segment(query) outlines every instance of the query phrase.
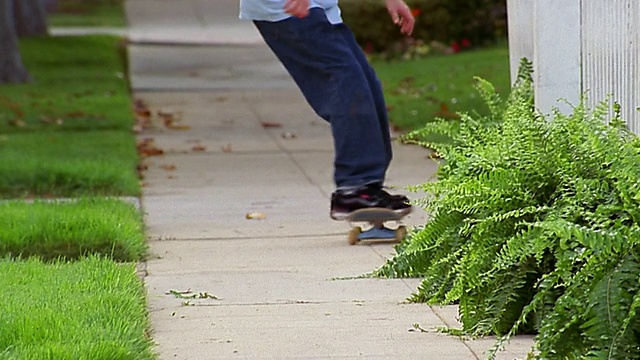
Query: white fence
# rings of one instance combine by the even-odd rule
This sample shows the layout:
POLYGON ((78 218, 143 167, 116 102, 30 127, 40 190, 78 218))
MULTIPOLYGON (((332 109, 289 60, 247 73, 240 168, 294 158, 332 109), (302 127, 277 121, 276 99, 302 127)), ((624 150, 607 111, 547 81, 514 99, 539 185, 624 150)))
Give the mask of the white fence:
POLYGON ((533 62, 536 105, 541 111, 548 113, 554 107, 567 112, 570 106, 557 100, 564 99, 573 104, 577 104, 582 93, 587 93, 589 107, 593 106, 611 95, 611 101, 622 105, 622 116, 636 134, 640 133, 640 0, 507 0, 508 9, 510 58, 512 79, 516 73, 520 58, 525 57, 533 62))

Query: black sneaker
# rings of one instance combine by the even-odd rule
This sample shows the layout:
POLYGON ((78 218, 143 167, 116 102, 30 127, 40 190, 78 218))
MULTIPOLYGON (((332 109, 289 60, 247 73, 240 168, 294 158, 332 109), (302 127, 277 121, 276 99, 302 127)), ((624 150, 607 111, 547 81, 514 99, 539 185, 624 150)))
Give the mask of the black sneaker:
POLYGON ((357 210, 368 208, 382 208, 391 210, 404 216, 412 211, 412 207, 407 197, 400 195, 390 195, 380 187, 376 186, 367 186, 359 189, 347 191, 339 190, 332 194, 330 216, 333 220, 345 220, 349 214, 357 210))

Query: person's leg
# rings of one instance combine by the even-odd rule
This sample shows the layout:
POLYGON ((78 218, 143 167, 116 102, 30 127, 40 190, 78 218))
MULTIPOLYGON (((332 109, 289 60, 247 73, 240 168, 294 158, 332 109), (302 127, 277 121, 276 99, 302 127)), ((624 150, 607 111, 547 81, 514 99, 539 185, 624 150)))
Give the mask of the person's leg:
POLYGON ((340 28, 329 23, 322 9, 313 8, 306 18, 291 18, 277 22, 254 22, 267 43, 289 72, 314 110, 331 125, 335 148, 334 179, 338 189, 357 188, 370 183, 383 183, 390 158, 388 126, 384 130, 381 122, 386 122, 386 114, 383 120, 379 119, 379 107, 372 92, 368 73, 363 68, 357 52, 354 55, 353 46, 340 28))
POLYGON ((367 79, 370 90, 374 100, 378 120, 382 137, 387 155, 387 167, 392 160, 392 151, 390 131, 386 104, 381 84, 374 70, 369 63, 360 46, 357 42, 352 32, 347 25, 341 24, 336 26, 343 37, 360 65, 367 79))

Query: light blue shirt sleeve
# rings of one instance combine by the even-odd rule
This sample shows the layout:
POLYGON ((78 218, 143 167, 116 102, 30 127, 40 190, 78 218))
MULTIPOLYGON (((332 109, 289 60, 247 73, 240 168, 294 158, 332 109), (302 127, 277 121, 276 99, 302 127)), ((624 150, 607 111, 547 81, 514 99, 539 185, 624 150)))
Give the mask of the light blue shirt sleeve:
MULTIPOLYGON (((270 21, 274 22, 283 20, 292 16, 284 12, 283 8, 286 0, 240 0, 240 18, 247 20, 270 21)), ((310 8, 317 7, 324 9, 329 23, 336 24, 342 23, 341 13, 338 4, 338 0, 310 0, 310 8)))

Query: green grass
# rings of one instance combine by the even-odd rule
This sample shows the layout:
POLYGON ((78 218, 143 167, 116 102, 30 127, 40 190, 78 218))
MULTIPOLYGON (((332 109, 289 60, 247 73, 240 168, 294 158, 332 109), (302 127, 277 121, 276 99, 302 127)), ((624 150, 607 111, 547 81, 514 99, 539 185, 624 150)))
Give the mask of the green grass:
POLYGON ((45 260, 60 259, 70 260, 96 254, 119 261, 136 261, 141 260, 146 250, 141 214, 133 205, 116 199, 98 198, 86 198, 73 201, 44 202, 4 201, 0 203, 0 257, 5 256, 26 258, 36 256, 45 260))
POLYGON ((10 134, 0 137, 0 197, 8 197, 43 196, 47 197, 72 196, 80 196, 94 194, 136 196, 140 193, 139 179, 137 173, 137 157, 135 141, 131 134, 122 131, 78 132, 60 132, 43 132, 10 134))
POLYGON ((404 130, 412 130, 417 129, 437 117, 456 119, 455 113, 476 111, 483 115, 489 111, 473 87, 473 77, 478 76, 490 81, 494 84, 499 94, 506 96, 510 90, 508 48, 504 45, 460 53, 453 55, 440 55, 406 61, 396 61, 372 60, 372 64, 382 82, 389 110, 390 121, 396 126, 404 130))
POLYGON ((154 359, 151 342, 147 334, 148 324, 144 291, 133 264, 117 264, 108 260, 92 257, 74 263, 57 262, 52 264, 33 259, 24 261, 0 260, 0 286, 3 290, 0 294, 0 360, 137 360, 154 359))
POLYGON ((122 0, 94 0, 90 1, 74 0, 59 0, 57 8, 55 12, 49 15, 48 20, 50 26, 67 27, 90 27, 94 26, 115 27, 125 27, 125 21, 122 6, 122 0))
MULTIPOLYGON (((130 92, 125 78, 126 62, 122 40, 111 36, 84 36, 80 37, 55 37, 22 39, 20 45, 23 59, 34 80, 28 84, 0 85, 0 198, 38 198, 32 202, 21 200, 0 200, 0 287, 4 290, 0 295, 0 360, 73 359, 123 360, 155 359, 152 342, 147 333, 149 327, 144 288, 131 262, 143 260, 146 249, 141 212, 134 205, 114 198, 96 196, 140 195, 130 92), (42 197, 79 197, 75 199, 43 201, 42 197)), ((122 13, 116 15, 112 10, 97 11, 98 17, 122 17, 122 13)), ((60 0, 61 4, 76 3, 80 6, 81 0, 60 0)), ((96 22, 96 25, 115 25, 111 23, 96 22)), ((74 25, 63 19, 65 26, 74 25)))
POLYGON ((130 130, 132 125, 131 99, 124 73, 126 66, 125 57, 120 38, 111 36, 97 36, 28 38, 21 40, 20 47, 23 60, 33 79, 31 83, 0 85, 0 133, 32 131, 87 130, 113 129, 130 130))
POLYGON ((30 196, 76 196, 90 194, 139 195, 135 140, 132 132, 133 120, 131 99, 127 83, 123 76, 125 63, 119 38, 110 36, 84 36, 80 37, 58 37, 25 39, 21 41, 22 57, 34 79, 30 84, 0 85, 0 198, 30 196))

